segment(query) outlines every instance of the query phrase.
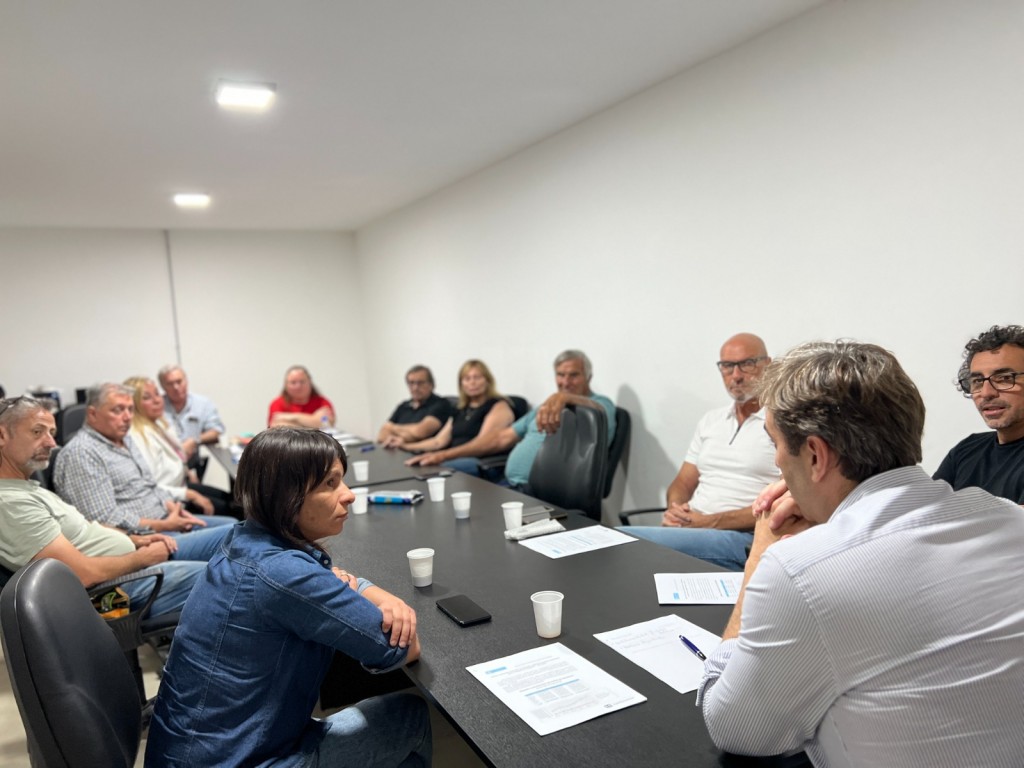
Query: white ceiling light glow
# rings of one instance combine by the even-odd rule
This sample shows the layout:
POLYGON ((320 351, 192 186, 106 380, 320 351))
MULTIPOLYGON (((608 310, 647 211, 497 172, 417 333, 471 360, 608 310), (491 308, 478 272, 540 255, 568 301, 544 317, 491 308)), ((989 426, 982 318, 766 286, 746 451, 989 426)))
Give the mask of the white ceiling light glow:
POLYGON ((174 195, 173 199, 175 204, 182 208, 205 208, 209 206, 211 199, 209 195, 200 193, 182 193, 174 195))
POLYGON ((275 84, 259 83, 243 83, 224 81, 219 81, 216 90, 216 100, 219 105, 225 108, 258 111, 267 109, 274 100, 276 89, 275 84))

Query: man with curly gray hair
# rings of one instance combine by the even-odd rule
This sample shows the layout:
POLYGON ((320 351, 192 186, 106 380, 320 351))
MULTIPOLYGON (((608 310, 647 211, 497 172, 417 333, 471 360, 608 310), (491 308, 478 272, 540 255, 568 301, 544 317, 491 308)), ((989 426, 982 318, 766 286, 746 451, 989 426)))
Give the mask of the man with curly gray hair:
POLYGON ((993 326, 968 342, 963 353, 964 358, 958 373, 957 384, 964 397, 970 398, 991 431, 970 435, 954 447, 943 460, 933 477, 949 482, 954 489, 975 486, 1024 505, 1024 327, 1017 325, 993 326))
POLYGON ((772 755, 805 750, 814 766, 859 765, 917 767, 947 765, 1024 766, 1024 654, 1024 606, 1005 587, 1024 581, 1024 514, 1012 503, 974 487, 956 491, 929 476, 919 467, 925 411, 919 391, 892 354, 876 345, 842 341, 804 344, 766 367, 758 393, 779 467, 795 501, 758 520, 739 600, 717 648, 708 652, 698 697, 711 737, 719 747, 739 754, 772 755))

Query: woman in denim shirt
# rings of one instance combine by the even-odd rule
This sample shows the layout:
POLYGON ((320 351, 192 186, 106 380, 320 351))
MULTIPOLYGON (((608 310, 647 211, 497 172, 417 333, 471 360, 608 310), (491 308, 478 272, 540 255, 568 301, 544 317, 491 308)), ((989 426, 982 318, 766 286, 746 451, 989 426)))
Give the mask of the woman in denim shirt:
POLYGON ((318 541, 341 532, 353 495, 343 481, 347 462, 343 448, 331 437, 314 429, 280 428, 262 432, 247 447, 239 463, 236 487, 247 518, 230 533, 186 602, 162 680, 148 738, 146 766, 429 766, 432 751, 427 707, 417 696, 401 693, 369 699, 320 721, 310 717, 335 650, 345 653, 373 671, 385 671, 415 660, 420 652, 414 611, 398 598, 336 567, 318 541))

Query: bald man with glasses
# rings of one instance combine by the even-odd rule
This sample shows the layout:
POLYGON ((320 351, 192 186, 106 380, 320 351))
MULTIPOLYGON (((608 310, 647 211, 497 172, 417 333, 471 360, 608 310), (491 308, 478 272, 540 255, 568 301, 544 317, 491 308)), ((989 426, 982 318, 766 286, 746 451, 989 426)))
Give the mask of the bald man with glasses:
POLYGON ((947 481, 955 490, 967 487, 979 487, 993 494, 1024 505, 1024 327, 1018 325, 994 326, 968 342, 963 353, 964 359, 958 374, 958 385, 964 397, 970 398, 991 431, 970 435, 954 447, 943 460, 933 478, 947 481))
POLYGON ((717 365, 725 387, 733 401, 730 405, 710 411, 700 420, 685 460, 667 492, 667 507, 660 527, 623 527, 623 531, 732 570, 742 571, 746 561, 746 552, 753 539, 754 520, 750 506, 765 486, 779 479, 779 471, 774 462, 774 450, 764 428, 764 416, 755 394, 757 382, 770 360, 763 340, 754 334, 740 333, 728 339, 722 347, 717 365))

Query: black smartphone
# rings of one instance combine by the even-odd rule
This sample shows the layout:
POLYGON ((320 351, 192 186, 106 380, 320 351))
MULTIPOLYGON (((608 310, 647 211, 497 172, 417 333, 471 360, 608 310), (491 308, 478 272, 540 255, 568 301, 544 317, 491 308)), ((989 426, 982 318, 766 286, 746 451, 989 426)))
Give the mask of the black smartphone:
POLYGON ((437 607, 459 625, 465 627, 490 621, 491 615, 463 594, 436 600, 437 607))

